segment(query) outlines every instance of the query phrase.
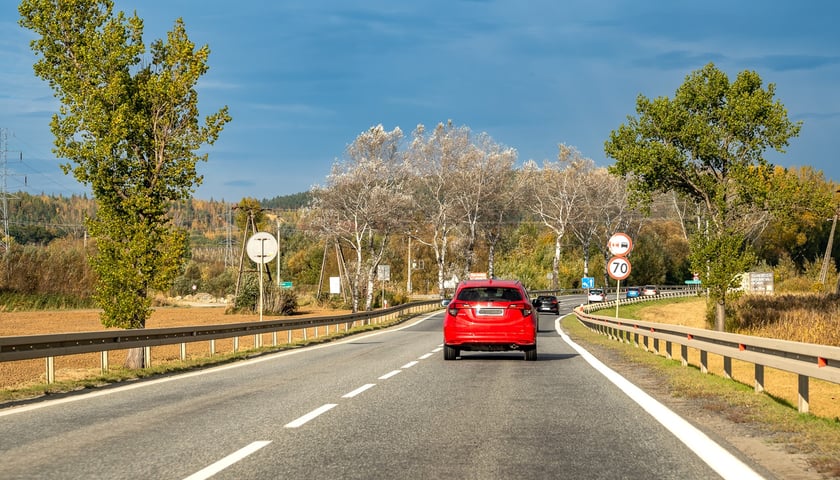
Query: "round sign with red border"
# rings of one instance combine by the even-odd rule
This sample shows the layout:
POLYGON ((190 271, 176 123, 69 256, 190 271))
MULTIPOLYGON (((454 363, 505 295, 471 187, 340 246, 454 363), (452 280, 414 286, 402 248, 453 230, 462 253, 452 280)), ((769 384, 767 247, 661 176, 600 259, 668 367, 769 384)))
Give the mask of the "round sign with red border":
POLYGON ((624 280, 630 275, 631 269, 631 265, 629 260, 622 256, 614 256, 609 260, 607 265, 608 269, 608 273, 610 277, 616 280, 624 280))
POLYGON ((608 241, 607 247, 611 254, 615 256, 625 256, 633 249, 633 243, 629 235, 619 232, 612 235, 608 241))

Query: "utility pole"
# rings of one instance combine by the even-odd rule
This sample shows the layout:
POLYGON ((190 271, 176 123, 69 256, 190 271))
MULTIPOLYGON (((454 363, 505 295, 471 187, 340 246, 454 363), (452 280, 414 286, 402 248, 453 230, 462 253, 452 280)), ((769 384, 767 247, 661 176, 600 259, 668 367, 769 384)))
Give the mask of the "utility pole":
POLYGON ((7 179, 10 175, 8 168, 7 161, 8 147, 7 140, 8 134, 6 129, 0 129, 0 178, 0 204, 3 226, 3 236, 0 245, 3 249, 4 254, 8 253, 10 246, 9 225, 8 202, 9 198, 15 198, 7 191, 7 179))

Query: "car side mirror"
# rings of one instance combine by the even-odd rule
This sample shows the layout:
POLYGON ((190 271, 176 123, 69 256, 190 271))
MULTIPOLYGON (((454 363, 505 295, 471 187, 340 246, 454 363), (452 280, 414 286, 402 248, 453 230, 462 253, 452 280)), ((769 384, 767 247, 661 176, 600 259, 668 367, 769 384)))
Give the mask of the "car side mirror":
POLYGON ((441 301, 441 306, 444 307, 448 307, 451 301, 451 299, 445 299, 441 301))

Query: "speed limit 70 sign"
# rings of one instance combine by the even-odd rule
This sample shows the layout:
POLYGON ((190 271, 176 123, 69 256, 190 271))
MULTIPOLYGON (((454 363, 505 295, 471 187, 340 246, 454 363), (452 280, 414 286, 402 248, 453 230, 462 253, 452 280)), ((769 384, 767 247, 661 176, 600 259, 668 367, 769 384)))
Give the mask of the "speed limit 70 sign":
POLYGON ((616 280, 624 280, 630 275, 631 269, 631 265, 628 259, 622 256, 613 256, 608 262, 608 273, 610 277, 616 280))

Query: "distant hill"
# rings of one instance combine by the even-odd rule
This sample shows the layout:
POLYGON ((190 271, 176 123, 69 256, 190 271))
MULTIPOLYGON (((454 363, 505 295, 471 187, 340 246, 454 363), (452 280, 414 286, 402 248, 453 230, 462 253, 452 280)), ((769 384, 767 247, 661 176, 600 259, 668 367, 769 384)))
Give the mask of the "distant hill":
POLYGON ((264 199, 259 202, 265 208, 281 210, 296 210, 308 206, 311 200, 311 195, 309 191, 282 196, 278 196, 271 199, 264 199))
MULTIPOLYGON (((9 234, 19 244, 39 244, 44 245, 57 238, 82 238, 84 234, 84 218, 89 215, 95 215, 95 204, 92 198, 76 195, 69 197, 42 194, 34 195, 24 192, 17 192, 11 196, 8 206, 8 220, 9 234)), ((192 231, 193 244, 213 243, 227 234, 229 224, 233 223, 232 203, 210 200, 191 199, 173 205, 170 213, 174 224, 192 231)), ((260 200, 261 207, 278 211, 293 211, 305 207, 309 204, 311 197, 309 191, 260 200)), ((0 210, 0 220, 4 214, 0 210)))

